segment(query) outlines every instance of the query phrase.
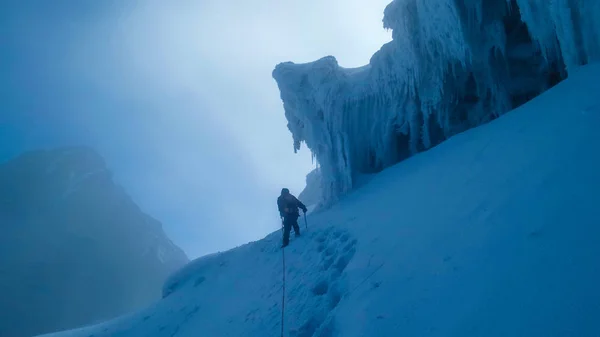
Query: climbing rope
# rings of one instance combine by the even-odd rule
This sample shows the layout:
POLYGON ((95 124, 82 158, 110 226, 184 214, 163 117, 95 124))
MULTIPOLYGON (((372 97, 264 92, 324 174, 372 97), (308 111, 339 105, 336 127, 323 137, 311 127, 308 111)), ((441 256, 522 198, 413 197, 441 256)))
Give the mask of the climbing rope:
MULTIPOLYGON (((283 274, 283 278, 282 305, 281 326, 281 337, 284 337, 284 327, 285 307, 285 287, 286 283, 285 276, 286 272, 285 259, 285 251, 284 247, 281 248, 282 254, 282 263, 283 271, 282 276, 283 274)), ((283 222, 282 223, 282 235, 284 230, 283 222)))
POLYGON ((384 260, 378 267, 377 267, 366 277, 360 282, 344 296, 348 297, 355 291, 363 284, 368 280, 370 279, 384 266, 385 262, 384 260))
MULTIPOLYGON (((286 273, 285 256, 285 251, 284 247, 281 248, 282 254, 282 285, 283 283, 282 290, 282 303, 281 326, 281 337, 284 337, 284 328, 285 306, 285 289, 286 281, 285 277, 286 273)), ((284 221, 282 218, 282 238, 285 231, 285 229, 284 221)), ((308 230, 308 226, 306 218, 306 214, 304 214, 305 226, 306 230, 308 230)))
MULTIPOLYGON (((286 279, 285 250, 283 246, 281 250, 282 252, 282 302, 281 325, 281 337, 284 337, 284 329, 285 307, 285 299, 286 279)), ((354 287, 343 296, 348 297, 353 293, 376 274, 384 266, 386 261, 384 261, 376 267, 372 272, 363 279, 354 287)), ((306 231, 308 228, 306 214, 304 214, 305 225, 306 231)), ((282 218, 282 237, 285 230, 285 227, 282 218)))

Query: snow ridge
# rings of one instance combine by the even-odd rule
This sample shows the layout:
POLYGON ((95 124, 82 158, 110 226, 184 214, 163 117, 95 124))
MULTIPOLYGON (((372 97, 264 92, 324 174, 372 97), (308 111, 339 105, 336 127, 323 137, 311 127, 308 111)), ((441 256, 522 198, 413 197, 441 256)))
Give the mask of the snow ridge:
POLYGON ((319 163, 322 174, 322 200, 328 205, 354 187, 358 174, 377 172, 414 154, 428 149, 456 134, 489 121, 535 97, 564 78, 576 67, 600 59, 600 25, 595 18, 600 17, 600 2, 593 0, 562 0, 549 2, 544 0, 466 0, 395 0, 386 7, 383 20, 384 28, 392 30, 393 41, 383 46, 371 59, 369 64, 361 68, 347 69, 340 67, 334 57, 328 56, 308 64, 282 63, 276 66, 273 76, 279 86, 281 97, 296 151, 305 143, 319 163))

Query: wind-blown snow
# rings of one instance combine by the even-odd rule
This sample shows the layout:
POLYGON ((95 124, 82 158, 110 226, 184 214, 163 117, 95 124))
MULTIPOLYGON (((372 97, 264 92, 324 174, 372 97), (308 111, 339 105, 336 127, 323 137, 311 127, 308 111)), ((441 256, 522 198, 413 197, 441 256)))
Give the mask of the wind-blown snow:
MULTIPOLYGON (((571 71, 570 78, 519 108, 491 122, 456 135, 435 148, 412 157, 377 174, 330 209, 310 216, 303 237, 293 240, 285 252, 286 269, 284 335, 297 337, 420 336, 567 336, 590 337, 600 335, 600 287, 598 190, 600 186, 600 158, 596 155, 600 142, 600 97, 597 92, 600 64, 571 71)), ((275 232, 262 240, 193 261, 170 277, 163 290, 164 299, 140 312, 88 328, 49 335, 53 337, 281 336, 282 265, 281 232, 275 232)))
POLYGON ((321 166, 324 202, 329 205, 353 187, 358 174, 376 172, 416 153, 431 148, 451 136, 489 121, 534 97, 565 77, 576 66, 600 59, 600 2, 595 0, 489 0, 395 0, 384 10, 384 27, 393 30, 393 41, 385 45, 374 55, 367 66, 356 69, 343 69, 331 55, 308 64, 281 63, 274 69, 273 75, 280 89, 289 128, 292 133, 296 151, 304 141, 321 166))

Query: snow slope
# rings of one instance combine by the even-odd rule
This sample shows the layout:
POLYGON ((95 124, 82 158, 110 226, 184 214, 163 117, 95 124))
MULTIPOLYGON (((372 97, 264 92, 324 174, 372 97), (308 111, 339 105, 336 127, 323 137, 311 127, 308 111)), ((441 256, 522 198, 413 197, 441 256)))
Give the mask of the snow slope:
MULTIPOLYGON (((353 337, 358 336, 599 336, 600 285, 600 219, 600 158, 596 155, 600 142, 600 100, 599 89, 600 64, 574 71, 568 79, 530 102, 492 122, 457 135, 428 151, 419 154, 383 171, 329 210, 309 216, 309 230, 285 249, 285 336, 353 337)), ((53 337, 92 336, 97 337, 280 336, 282 288, 282 252, 279 248, 281 232, 275 232, 263 239, 229 251, 197 259, 170 277, 164 289, 165 298, 138 313, 84 329, 48 335, 53 337)))

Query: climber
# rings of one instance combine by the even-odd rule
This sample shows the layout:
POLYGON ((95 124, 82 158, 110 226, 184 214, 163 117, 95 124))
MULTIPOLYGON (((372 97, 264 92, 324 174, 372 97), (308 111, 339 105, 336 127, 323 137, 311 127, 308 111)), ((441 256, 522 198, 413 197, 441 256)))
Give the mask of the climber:
POLYGON ((282 248, 287 246, 289 243, 289 237, 292 226, 296 236, 300 236, 300 231, 299 226, 297 221, 299 216, 298 208, 302 209, 304 214, 307 212, 306 206, 295 197, 291 194, 287 188, 283 188, 280 195, 277 200, 278 207, 283 224, 284 229, 283 238, 283 243, 282 248))

